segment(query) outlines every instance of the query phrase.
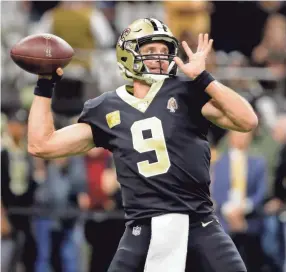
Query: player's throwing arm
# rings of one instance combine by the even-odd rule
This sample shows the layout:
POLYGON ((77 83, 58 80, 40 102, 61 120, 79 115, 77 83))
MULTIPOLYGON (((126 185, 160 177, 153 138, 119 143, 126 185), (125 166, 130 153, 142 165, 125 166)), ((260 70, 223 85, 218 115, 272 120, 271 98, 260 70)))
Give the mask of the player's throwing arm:
POLYGON ((29 36, 20 41, 11 49, 11 56, 14 62, 25 71, 40 75, 34 93, 35 95, 30 112, 28 124, 28 151, 33 155, 45 158, 53 158, 72 155, 85 152, 93 147, 92 132, 90 126, 86 124, 77 124, 55 131, 51 108, 51 99, 55 85, 61 78, 63 74, 63 68, 70 62, 73 56, 74 52, 71 46, 66 42, 57 36, 49 34, 38 34, 29 36))

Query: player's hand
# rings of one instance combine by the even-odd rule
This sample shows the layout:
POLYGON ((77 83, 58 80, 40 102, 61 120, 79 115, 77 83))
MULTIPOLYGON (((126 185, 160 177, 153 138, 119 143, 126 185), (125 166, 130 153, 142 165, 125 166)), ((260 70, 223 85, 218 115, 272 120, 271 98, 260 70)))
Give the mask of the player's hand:
POLYGON ((225 218, 229 225, 230 230, 233 232, 242 232, 246 230, 247 228, 247 222, 246 222, 243 210, 238 206, 239 207, 234 206, 232 210, 225 216, 225 218))
POLYGON ((47 79, 51 80, 51 79, 55 82, 59 81, 63 75, 64 73, 62 68, 57 68, 56 72, 54 74, 48 75, 38 75, 38 79, 46 78, 47 79))
POLYGON ((175 62, 185 75, 186 75, 192 79, 194 79, 206 69, 206 59, 211 50, 213 42, 213 40, 209 38, 208 34, 199 34, 197 52, 193 53, 186 42, 184 41, 183 40, 182 45, 189 59, 189 62, 185 64, 183 62, 179 57, 175 57, 174 60, 175 62))
POLYGON ((264 209, 265 213, 269 215, 274 214, 280 210, 283 206, 283 202, 279 199, 277 198, 275 198, 269 201, 264 205, 264 209))

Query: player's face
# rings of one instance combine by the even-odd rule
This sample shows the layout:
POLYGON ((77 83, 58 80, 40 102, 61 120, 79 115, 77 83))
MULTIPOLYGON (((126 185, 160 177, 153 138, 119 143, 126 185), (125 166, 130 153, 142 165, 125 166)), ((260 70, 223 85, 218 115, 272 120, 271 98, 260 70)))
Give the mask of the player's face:
POLYGON ((140 54, 143 55, 157 55, 152 59, 144 60, 144 63, 148 68, 151 73, 167 73, 169 62, 167 59, 167 54, 169 54, 169 50, 167 46, 165 44, 158 42, 154 42, 156 43, 152 43, 144 45, 140 48, 140 54), (163 56, 158 56, 158 55, 162 55, 163 56))

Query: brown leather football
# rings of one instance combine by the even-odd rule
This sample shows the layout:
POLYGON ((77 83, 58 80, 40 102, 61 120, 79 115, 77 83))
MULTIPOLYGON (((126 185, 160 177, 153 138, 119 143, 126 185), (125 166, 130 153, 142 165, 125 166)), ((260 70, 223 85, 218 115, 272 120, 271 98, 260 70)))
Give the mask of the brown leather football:
POLYGON ((64 40, 57 36, 50 34, 42 33, 44 34, 37 34, 26 37, 13 46, 10 52, 11 57, 16 64, 23 69, 28 72, 35 74, 52 74, 59 67, 63 68, 68 65, 74 55, 74 51, 72 47, 64 40))

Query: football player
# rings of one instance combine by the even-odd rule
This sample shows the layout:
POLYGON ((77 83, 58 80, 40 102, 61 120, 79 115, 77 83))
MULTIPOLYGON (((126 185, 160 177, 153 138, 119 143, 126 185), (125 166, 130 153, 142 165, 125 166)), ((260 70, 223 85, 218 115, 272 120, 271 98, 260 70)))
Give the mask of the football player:
POLYGON ((51 110, 51 99, 54 83, 64 71, 57 69, 57 77, 39 78, 29 118, 28 147, 31 154, 45 158, 53 158, 83 153, 94 147, 102 147, 113 152, 117 173, 117 178, 121 185, 123 203, 127 221, 126 228, 108 272, 132 272, 145 271, 149 272, 218 271, 231 272, 246 271, 245 266, 231 239, 223 230, 214 214, 209 190, 210 178, 209 174, 210 152, 207 134, 210 122, 227 129, 247 132, 253 130, 259 121, 249 103, 231 89, 218 82, 205 69, 206 59, 211 49, 213 41, 209 39, 208 34, 199 34, 197 51, 193 52, 184 41, 182 45, 190 61, 185 64, 178 56, 178 42, 166 25, 155 18, 138 19, 122 32, 117 43, 117 61, 122 74, 132 84, 121 86, 116 91, 107 92, 96 98, 87 101, 77 124, 55 131, 51 110), (181 77, 176 75, 178 66, 185 75, 181 77))

